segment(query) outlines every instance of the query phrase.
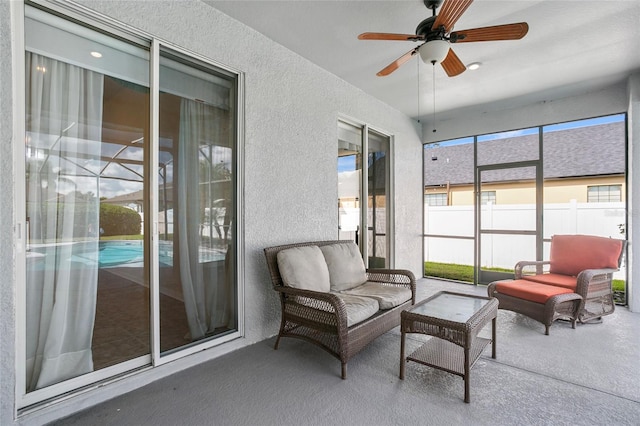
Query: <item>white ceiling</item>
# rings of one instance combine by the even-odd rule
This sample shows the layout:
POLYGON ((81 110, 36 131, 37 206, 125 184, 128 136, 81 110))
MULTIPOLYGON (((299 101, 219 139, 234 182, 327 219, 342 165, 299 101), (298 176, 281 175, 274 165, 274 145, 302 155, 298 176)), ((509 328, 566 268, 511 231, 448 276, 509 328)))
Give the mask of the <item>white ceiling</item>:
MULTIPOLYGON (((629 75, 640 70, 640 0, 543 0, 475 0, 454 26, 457 30, 526 21, 531 29, 522 40, 451 44, 462 63, 481 62, 482 68, 449 78, 438 64, 435 70, 435 100, 438 119, 448 118, 457 110, 484 103, 483 110, 496 110, 590 92, 624 81, 629 75)), ((419 44, 408 41, 362 41, 357 39, 358 34, 365 32, 383 32, 413 34, 418 24, 433 13, 419 0, 365 1, 360 0, 232 1, 204 0, 208 4, 240 21, 364 91, 414 118, 429 116, 433 113, 433 65, 422 63, 417 56, 387 77, 377 77, 375 73, 419 44)))

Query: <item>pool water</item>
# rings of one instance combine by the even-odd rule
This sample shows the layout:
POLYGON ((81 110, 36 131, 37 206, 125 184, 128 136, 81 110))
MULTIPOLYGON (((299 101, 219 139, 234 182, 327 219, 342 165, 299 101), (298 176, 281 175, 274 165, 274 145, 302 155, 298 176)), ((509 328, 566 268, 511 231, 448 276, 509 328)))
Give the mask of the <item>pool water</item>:
MULTIPOLYGON (((98 263, 99 268, 105 268, 121 266, 138 267, 143 266, 144 258, 144 246, 142 240, 121 240, 117 241, 98 241, 98 250, 96 250, 96 242, 67 244, 70 249, 71 261, 88 265, 94 265, 98 263)), ((158 251, 160 264, 164 266, 173 266, 173 244, 169 242, 160 242, 158 251)), ((201 247, 199 251, 199 263, 221 261, 225 260, 225 252, 221 250, 209 249, 201 247)), ((53 255, 60 249, 68 253, 62 246, 52 247, 35 249, 30 252, 34 261, 42 261, 48 254, 53 255), (48 251, 53 248, 53 252, 48 251)))
POLYGON ((126 263, 143 262, 144 258, 143 253, 143 246, 142 241, 123 242, 117 241, 113 241, 109 242, 99 242, 98 262, 100 267, 105 267, 121 265, 126 263))
MULTIPOLYGON (((143 241, 138 240, 126 241, 102 241, 98 243, 98 251, 95 250, 95 243, 85 244, 75 244, 73 250, 72 261, 88 264, 95 264, 96 260, 100 268, 106 267, 125 266, 142 266, 144 259, 144 250, 143 241)), ((160 263, 171 266, 172 264, 172 259, 168 254, 171 250, 160 250, 160 263)))

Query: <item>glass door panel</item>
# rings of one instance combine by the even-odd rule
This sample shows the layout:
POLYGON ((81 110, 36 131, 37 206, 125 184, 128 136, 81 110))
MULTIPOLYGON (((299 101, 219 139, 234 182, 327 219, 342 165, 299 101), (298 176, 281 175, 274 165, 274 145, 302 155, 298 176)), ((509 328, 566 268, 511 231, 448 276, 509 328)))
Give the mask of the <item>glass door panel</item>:
POLYGON ((237 294, 235 272, 235 184, 236 183, 233 80, 219 75, 166 50, 162 50, 160 60, 160 143, 158 184, 159 254, 160 349, 162 353, 237 330, 237 294))
POLYGON ((362 142, 363 136, 361 128, 344 122, 338 121, 338 240, 350 240, 359 245, 361 214, 360 202, 361 198, 362 165, 362 142))
POLYGON ((385 268, 390 266, 390 183, 390 174, 388 164, 390 153, 390 137, 370 129, 365 125, 357 125, 338 120, 338 239, 354 241, 359 247, 367 266, 373 268, 385 268), (366 200, 365 211, 361 200, 366 200))
MULTIPOLYGON (((27 6, 25 10, 26 78, 26 207, 27 241, 25 298, 25 370, 25 393, 34 392, 73 378, 137 359, 136 366, 150 363, 150 343, 148 252, 143 239, 149 228, 145 218, 145 161, 148 157, 149 124, 148 51, 27 6), (109 54, 109 61, 99 61, 101 54, 109 54)), ((62 384, 53 390, 45 389, 44 397, 69 390, 62 384)))
POLYGON ((387 207, 389 198, 389 177, 387 163, 389 152, 389 137, 373 131, 368 130, 368 189, 367 194, 368 198, 367 205, 367 237, 369 268, 389 268, 388 250, 389 221, 388 217, 389 211, 387 207))

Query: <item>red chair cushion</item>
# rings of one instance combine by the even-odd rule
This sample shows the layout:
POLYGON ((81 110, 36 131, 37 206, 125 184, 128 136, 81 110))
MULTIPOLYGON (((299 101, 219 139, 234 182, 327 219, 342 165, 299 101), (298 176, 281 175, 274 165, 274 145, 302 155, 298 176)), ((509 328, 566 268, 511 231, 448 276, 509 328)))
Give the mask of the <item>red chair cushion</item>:
POLYGON ((556 274, 576 276, 585 269, 618 268, 618 260, 621 254, 623 244, 622 240, 586 235, 554 235, 551 240, 550 259, 550 272, 556 274))
POLYGON ((550 285, 553 285, 569 289, 575 291, 577 287, 577 277, 567 275, 563 275, 557 274, 550 273, 546 274, 531 275, 523 276, 522 279, 529 281, 550 285))
POLYGON ((496 290, 500 293, 514 297, 538 303, 545 304, 549 298, 558 294, 573 293, 573 291, 566 288, 548 285, 525 280, 515 280, 513 281, 501 281, 496 284, 496 290))

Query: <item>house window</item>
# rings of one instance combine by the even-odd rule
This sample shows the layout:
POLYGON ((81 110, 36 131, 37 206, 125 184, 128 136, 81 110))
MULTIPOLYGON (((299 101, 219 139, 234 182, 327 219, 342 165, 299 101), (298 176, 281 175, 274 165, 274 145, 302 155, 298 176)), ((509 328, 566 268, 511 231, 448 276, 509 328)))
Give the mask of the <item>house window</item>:
POLYGON ((239 80, 236 74, 158 43, 158 62, 152 61, 152 40, 131 42, 28 6, 25 10, 25 181, 17 184, 24 189, 24 218, 27 226, 23 318, 18 335, 24 340, 18 375, 21 407, 72 391, 85 385, 147 365, 156 365, 239 335, 237 260, 237 136, 239 80))
POLYGON ((595 186, 589 186, 587 189, 588 193, 587 196, 587 200, 589 203, 606 202, 619 202, 622 200, 621 191, 621 185, 599 185, 595 186))
POLYGON ((482 205, 486 205, 490 203, 495 205, 496 203, 496 191, 482 191, 481 194, 481 203, 482 205))
POLYGON ((446 206, 448 205, 447 200, 447 194, 445 193, 436 193, 434 194, 426 194, 426 202, 428 206, 446 206))

